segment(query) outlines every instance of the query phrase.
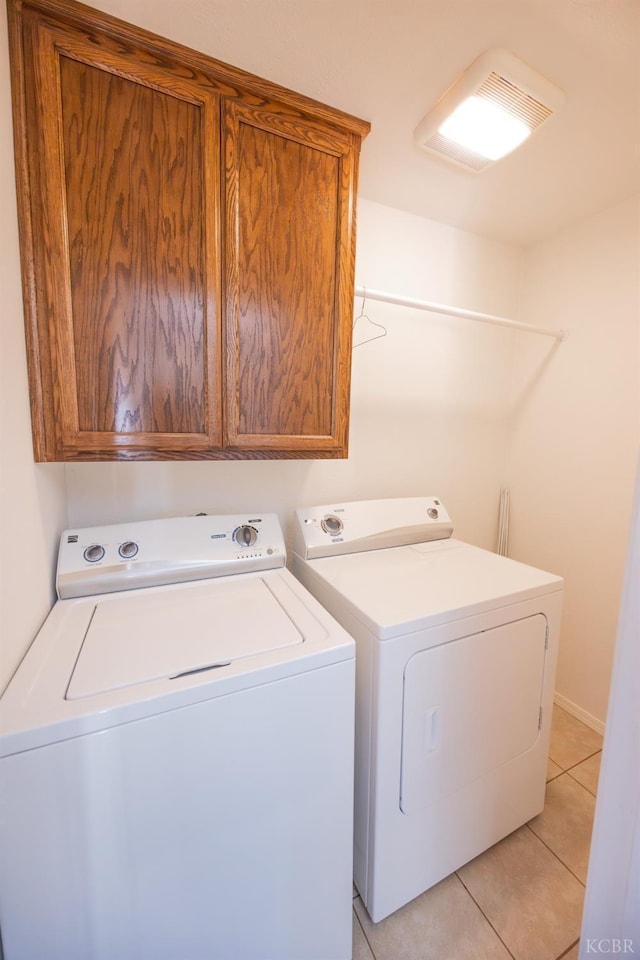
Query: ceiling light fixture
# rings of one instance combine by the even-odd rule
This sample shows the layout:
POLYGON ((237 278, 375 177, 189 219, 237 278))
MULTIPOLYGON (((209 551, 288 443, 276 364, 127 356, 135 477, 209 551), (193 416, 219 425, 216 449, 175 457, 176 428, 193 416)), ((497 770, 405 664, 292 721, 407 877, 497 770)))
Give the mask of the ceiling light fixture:
POLYGON ((512 54, 505 50, 492 50, 480 56, 452 85, 415 130, 415 140, 420 147, 471 171, 479 172, 494 162, 510 153, 559 110, 565 99, 562 91, 512 54))

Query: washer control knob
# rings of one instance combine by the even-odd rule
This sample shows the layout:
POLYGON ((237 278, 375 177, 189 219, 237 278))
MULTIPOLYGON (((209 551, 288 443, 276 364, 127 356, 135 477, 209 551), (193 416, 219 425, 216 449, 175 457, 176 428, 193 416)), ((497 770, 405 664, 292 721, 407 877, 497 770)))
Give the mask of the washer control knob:
POLYGON ((105 550, 103 546, 99 544, 92 544, 84 550, 84 554, 83 555, 85 560, 92 563, 100 561, 105 556, 105 550))
POLYGON ((439 511, 435 508, 432 507, 427 510, 427 513, 430 518, 435 520, 438 519, 439 515, 439 511))
POLYGON ((323 530, 333 536, 335 536, 342 532, 343 528, 343 523, 341 519, 334 515, 326 515, 321 521, 321 526, 323 530))
POLYGON ((253 546, 256 542, 258 537, 258 533, 256 529, 248 524, 244 524, 236 528, 233 533, 233 540, 239 545, 245 547, 253 546))
POLYGON ((119 553, 122 558, 126 559, 130 559, 136 556, 139 548, 137 543, 130 541, 126 541, 120 545, 119 549, 119 553))

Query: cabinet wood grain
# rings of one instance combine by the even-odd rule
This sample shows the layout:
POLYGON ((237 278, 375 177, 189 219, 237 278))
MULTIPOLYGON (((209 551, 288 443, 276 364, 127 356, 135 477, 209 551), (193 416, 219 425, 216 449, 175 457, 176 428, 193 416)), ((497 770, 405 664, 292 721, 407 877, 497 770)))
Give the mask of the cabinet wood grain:
POLYGON ((355 231, 354 218, 358 151, 369 124, 70 0, 8 0, 21 251, 35 459, 153 459, 346 455, 355 231))
POLYGON ((266 110, 226 102, 225 165, 227 208, 227 381, 231 388, 226 420, 228 446, 314 449, 345 451, 348 410, 348 373, 339 370, 339 356, 350 347, 340 333, 350 326, 352 289, 340 274, 341 257, 352 263, 349 226, 354 174, 350 160, 353 146, 348 135, 327 131, 312 122, 292 122, 266 110))
POLYGON ((78 416, 80 432, 205 434, 204 275, 199 209, 202 190, 202 150, 192 148, 202 143, 200 110, 194 105, 68 58, 61 58, 61 84, 73 338, 78 377, 78 416))

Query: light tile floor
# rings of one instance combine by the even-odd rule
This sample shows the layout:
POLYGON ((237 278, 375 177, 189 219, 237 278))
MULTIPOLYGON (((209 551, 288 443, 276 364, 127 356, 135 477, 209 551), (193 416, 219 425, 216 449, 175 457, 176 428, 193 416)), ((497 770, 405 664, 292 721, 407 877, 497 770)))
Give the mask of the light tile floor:
POLYGON ((539 816, 383 921, 373 925, 358 895, 354 899, 353 960, 560 960, 577 960, 581 915, 601 753, 602 737, 556 705, 553 716, 545 809, 539 816))

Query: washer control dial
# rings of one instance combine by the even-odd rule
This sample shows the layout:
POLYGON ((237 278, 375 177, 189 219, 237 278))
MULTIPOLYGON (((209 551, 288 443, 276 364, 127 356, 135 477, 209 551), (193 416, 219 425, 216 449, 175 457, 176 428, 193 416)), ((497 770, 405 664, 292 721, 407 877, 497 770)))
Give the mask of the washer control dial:
POLYGON ((249 547, 254 545, 258 538, 258 532, 252 525, 244 524, 235 529, 233 533, 233 538, 234 542, 243 547, 249 547))
POLYGON ((131 559, 137 555, 139 549, 138 544, 133 541, 126 541, 121 544, 118 551, 121 557, 125 559, 131 559))
POLYGON ((434 520, 438 519, 439 515, 439 511, 435 508, 432 507, 427 510, 428 517, 434 520))
POLYGON ((105 554, 105 550, 103 546, 99 544, 92 544, 85 549, 83 555, 85 560, 92 563, 102 560, 105 554))
POLYGON ((343 528, 343 521, 335 515, 330 514, 325 516, 321 521, 321 526, 324 531, 332 536, 336 536, 342 532, 343 528))

